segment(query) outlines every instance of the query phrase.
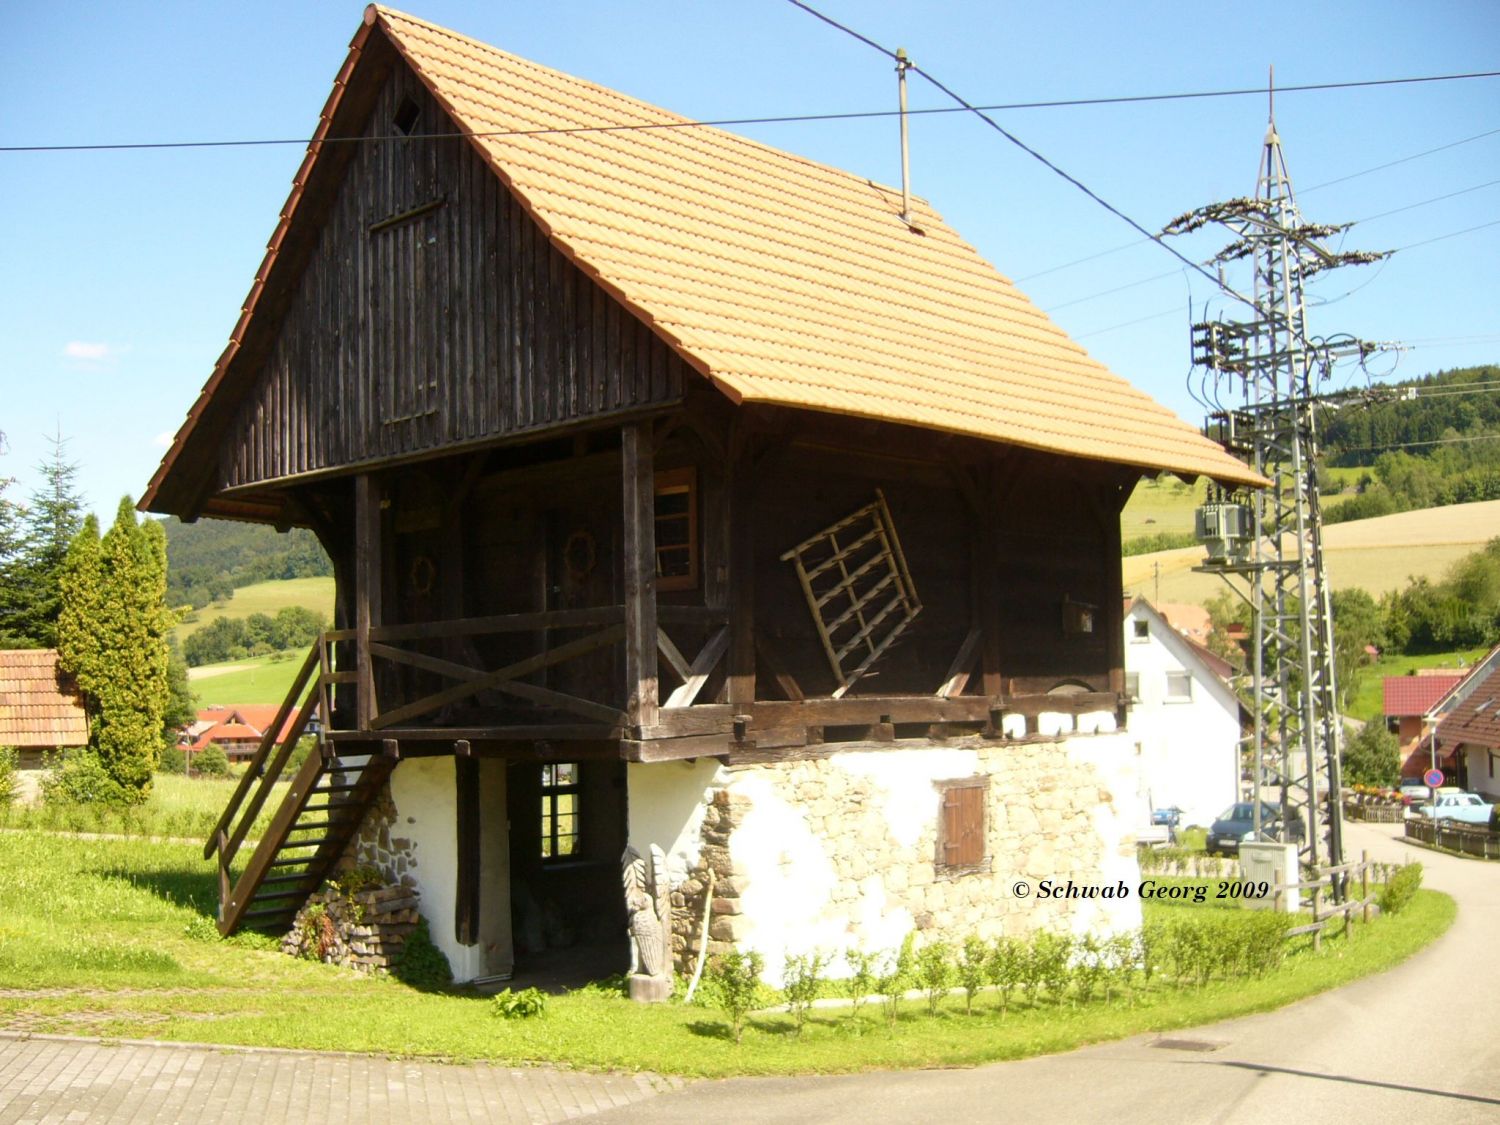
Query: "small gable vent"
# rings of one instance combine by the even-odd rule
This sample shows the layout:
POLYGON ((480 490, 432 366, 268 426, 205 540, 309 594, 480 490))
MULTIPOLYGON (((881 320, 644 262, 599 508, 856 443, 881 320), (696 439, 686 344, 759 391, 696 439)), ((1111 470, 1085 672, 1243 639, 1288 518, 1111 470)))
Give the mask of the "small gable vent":
POLYGON ((404 97, 398 106, 393 117, 393 124, 398 133, 404 136, 410 136, 415 132, 420 116, 420 108, 416 101, 409 97, 404 97))

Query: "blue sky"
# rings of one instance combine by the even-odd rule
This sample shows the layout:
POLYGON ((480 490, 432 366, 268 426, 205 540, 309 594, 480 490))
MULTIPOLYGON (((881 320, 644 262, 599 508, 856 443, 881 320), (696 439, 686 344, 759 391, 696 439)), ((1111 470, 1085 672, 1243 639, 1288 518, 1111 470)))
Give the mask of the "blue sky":
MULTIPOLYGON (((18 478, 9 496, 24 499, 60 431, 91 507, 107 516, 123 494, 139 496, 228 338, 304 149, 286 145, 156 151, 0 154, 0 428, 9 440, 0 475, 18 478)), ((1263 87, 1271 64, 1279 86, 1500 70, 1500 6, 1491 1, 1256 4, 1065 2, 1044 5, 826 0, 814 6, 911 58, 973 102, 987 104, 1263 87)), ((1445 238, 1500 218, 1500 78, 1279 95, 1277 121, 1306 217, 1321 222, 1364 220, 1345 237, 1345 248, 1404 249, 1383 266, 1334 272, 1313 292, 1312 331, 1409 342, 1413 350, 1371 363, 1376 376, 1408 376, 1500 358, 1500 224, 1445 238)), ((0 2, 0 145, 306 138, 363 13, 359 3, 0 2)), ((1212 286, 977 121, 957 115, 913 120, 913 188, 1102 361, 1197 425, 1201 413, 1186 391, 1189 311, 1224 307, 1212 286)), ((552 0, 547 4, 468 0, 412 1, 414 14, 536 60, 701 119, 894 109, 896 85, 889 60, 781 0, 552 0)), ((1264 95, 1145 104, 1017 110, 996 114, 1003 125, 1150 230, 1202 202, 1252 193, 1266 118, 1264 95)), ((900 182, 895 122, 884 120, 735 127, 765 142, 890 183, 900 182)), ((913 108, 949 104, 918 77, 912 84, 913 108)), ((1181 246, 1199 260, 1218 247, 1212 235, 1181 246)))

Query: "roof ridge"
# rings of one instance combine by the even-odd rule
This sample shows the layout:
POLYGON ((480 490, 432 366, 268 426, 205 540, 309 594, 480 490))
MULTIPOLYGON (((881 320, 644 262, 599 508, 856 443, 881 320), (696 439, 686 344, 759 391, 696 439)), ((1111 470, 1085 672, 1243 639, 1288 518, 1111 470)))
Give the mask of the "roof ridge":
MULTIPOLYGON (((523 56, 399 9, 371 2, 366 8, 365 23, 372 23, 372 14, 387 20, 401 20, 418 26, 438 36, 468 44, 483 53, 502 57, 514 65, 562 78, 580 86, 629 103, 652 114, 672 119, 662 125, 676 125, 715 135, 740 145, 761 149, 782 158, 789 158, 856 183, 899 194, 900 188, 831 164, 733 132, 721 126, 712 125, 631 94, 523 56)), ((926 197, 914 193, 910 197, 912 202, 932 207, 926 197)))

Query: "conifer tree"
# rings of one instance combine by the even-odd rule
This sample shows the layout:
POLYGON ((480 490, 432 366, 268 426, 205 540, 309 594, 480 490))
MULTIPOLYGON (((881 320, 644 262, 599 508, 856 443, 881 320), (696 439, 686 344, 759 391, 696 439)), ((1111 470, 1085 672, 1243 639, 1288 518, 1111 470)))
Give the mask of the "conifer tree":
POLYGON ((100 540, 96 524, 90 516, 70 547, 63 571, 63 605, 58 624, 58 646, 64 667, 73 672, 90 702, 94 749, 107 772, 132 797, 143 798, 148 791, 162 742, 163 722, 169 702, 167 637, 171 619, 164 602, 166 573, 165 537, 155 521, 138 524, 129 497, 123 499, 111 529, 100 540))

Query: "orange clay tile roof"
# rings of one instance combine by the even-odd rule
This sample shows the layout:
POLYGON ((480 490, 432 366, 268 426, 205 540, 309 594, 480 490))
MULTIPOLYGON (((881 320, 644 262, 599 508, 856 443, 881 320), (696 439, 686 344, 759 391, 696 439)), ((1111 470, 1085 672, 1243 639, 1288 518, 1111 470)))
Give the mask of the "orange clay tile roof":
MULTIPOLYGON (((920 200, 913 201, 914 234, 899 218, 899 192, 712 127, 476 137, 476 146, 563 250, 604 281, 734 400, 762 402, 895 421, 1092 458, 1253 482, 1254 473, 1090 357, 920 200)), ((401 13, 373 5, 370 14, 457 122, 467 132, 680 123, 686 119, 614 91, 540 66, 401 13)))
POLYGON ((405 14, 372 4, 354 41, 229 347, 140 503, 147 508, 241 343, 332 116, 372 29, 381 29, 490 166, 563 253, 609 290, 730 398, 889 421, 1086 458, 1259 486, 1265 480, 1091 357, 918 198, 912 200, 912 231, 900 218, 900 192, 710 126, 680 127, 687 119, 607 88, 541 66, 405 14), (585 128, 586 132, 513 132, 585 128))
POLYGON ((79 692, 71 677, 58 669, 58 653, 54 650, 2 650, 0 654, 0 745, 21 748, 44 748, 86 745, 89 736, 87 719, 79 692))

